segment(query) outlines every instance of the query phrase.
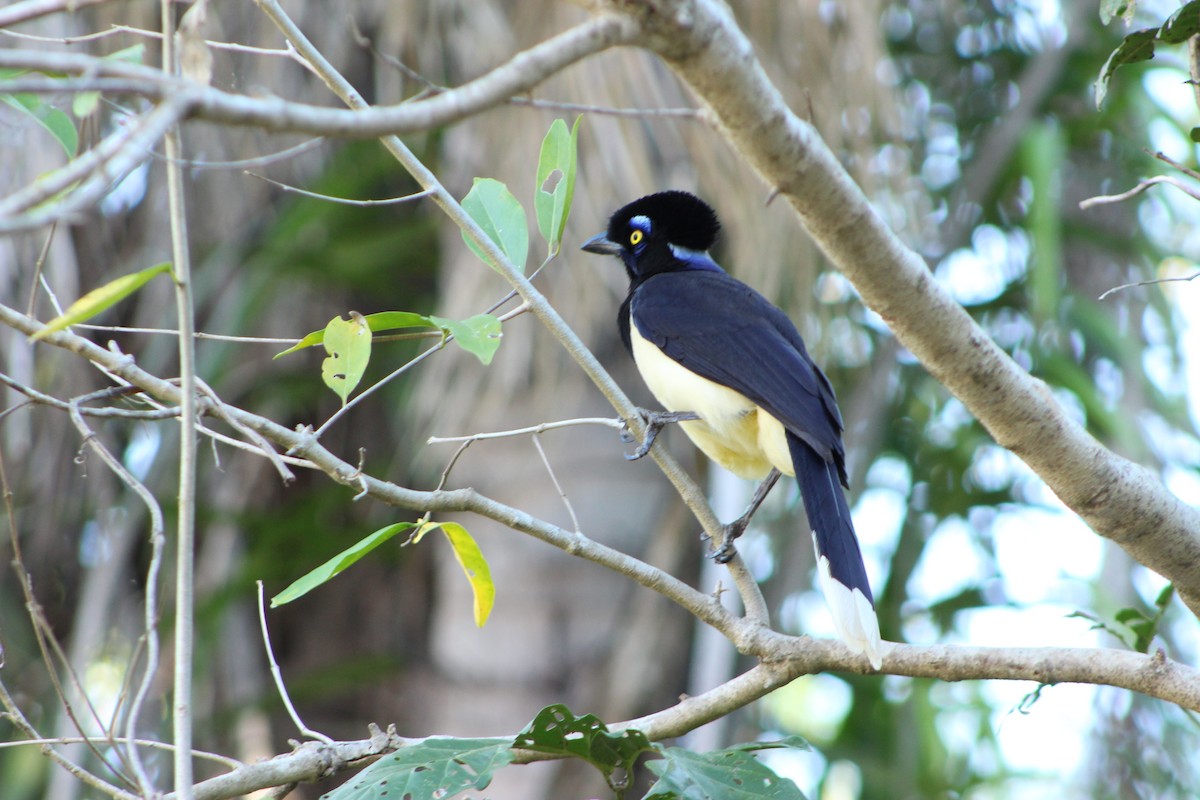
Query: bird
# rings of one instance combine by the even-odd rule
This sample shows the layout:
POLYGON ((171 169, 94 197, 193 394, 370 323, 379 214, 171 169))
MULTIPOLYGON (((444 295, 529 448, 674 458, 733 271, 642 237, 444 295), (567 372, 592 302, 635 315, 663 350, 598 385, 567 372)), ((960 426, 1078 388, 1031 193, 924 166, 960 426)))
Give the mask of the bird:
POLYGON ((720 224, 713 208, 691 193, 673 190, 647 195, 613 212, 605 231, 585 241, 581 250, 620 258, 629 279, 628 292, 617 313, 620 335, 647 387, 668 414, 645 413, 648 434, 634 457, 646 454, 663 423, 677 422, 704 455, 742 478, 762 481, 745 515, 726 527, 724 541, 714 555, 722 563, 734 557, 733 542, 782 473, 797 478, 815 547, 818 578, 839 636, 853 652, 865 654, 875 670, 882 667, 882 646, 872 594, 844 489, 848 487, 841 415, 831 383, 810 356, 792 319, 754 289, 729 275, 708 253, 718 238, 720 224))

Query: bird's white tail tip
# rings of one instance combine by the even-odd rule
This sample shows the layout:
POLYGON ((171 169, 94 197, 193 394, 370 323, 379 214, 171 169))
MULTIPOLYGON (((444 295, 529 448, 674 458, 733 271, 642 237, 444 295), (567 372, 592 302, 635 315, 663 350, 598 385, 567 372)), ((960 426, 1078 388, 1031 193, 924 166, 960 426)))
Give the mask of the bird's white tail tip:
POLYGON ((883 653, 883 643, 880 635, 877 615, 871 603, 859 588, 852 589, 832 577, 828 558, 821 556, 818 563, 818 572, 822 590, 830 609, 837 633, 852 652, 866 655, 872 667, 877 670, 882 667, 883 653))

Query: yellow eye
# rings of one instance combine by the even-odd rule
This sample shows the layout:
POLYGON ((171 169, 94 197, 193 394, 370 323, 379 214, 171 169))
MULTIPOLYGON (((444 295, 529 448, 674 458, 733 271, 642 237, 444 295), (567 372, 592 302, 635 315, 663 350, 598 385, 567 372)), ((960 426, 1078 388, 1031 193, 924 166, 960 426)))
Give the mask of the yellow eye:
POLYGON ((635 229, 631 233, 629 239, 630 244, 635 246, 641 242, 644 237, 643 232, 635 229))

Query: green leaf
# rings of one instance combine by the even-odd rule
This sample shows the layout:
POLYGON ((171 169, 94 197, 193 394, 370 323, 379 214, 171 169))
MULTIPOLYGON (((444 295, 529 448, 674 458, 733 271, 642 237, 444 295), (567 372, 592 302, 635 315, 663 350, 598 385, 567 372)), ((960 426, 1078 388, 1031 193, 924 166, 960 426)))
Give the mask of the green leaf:
POLYGON ((1114 18, 1121 17, 1128 24, 1132 17, 1135 10, 1136 0, 1101 0, 1099 11, 1101 20, 1103 24, 1108 25, 1114 18))
POLYGON ((390 525, 376 531, 335 556, 291 584, 283 591, 273 597, 271 601, 272 608, 291 602, 328 581, 378 547, 398 534, 415 527, 416 523, 403 522, 390 525))
POLYGON ((484 627, 494 605, 495 586, 491 577, 489 565, 472 536, 459 523, 448 522, 439 524, 452 548, 455 556, 470 583, 474 597, 474 618, 477 627, 484 627))
POLYGON ((1200 32, 1200 0, 1192 0, 1174 12, 1161 27, 1158 38, 1162 41, 1169 44, 1180 44, 1200 32))
POLYGON ((1171 602, 1174 596, 1174 587, 1173 583, 1168 583, 1163 588, 1155 600, 1155 606, 1158 610, 1158 616, 1162 615, 1171 602))
POLYGON ((647 767, 660 777, 645 796, 645 800, 665 800, 677 798, 681 800, 805 800, 804 795, 792 781, 781 777, 757 760, 743 748, 732 748, 699 755, 681 748, 664 748, 663 759, 647 762, 647 767))
POLYGON ((617 733, 610 733, 605 724, 591 713, 577 718, 565 705, 555 704, 542 709, 530 724, 517 735, 512 744, 516 748, 563 756, 574 756, 585 760, 601 771, 610 786, 614 786, 614 773, 621 769, 622 776, 632 769, 634 761, 643 753, 657 750, 641 731, 630 729, 617 733))
POLYGON ((139 43, 103 56, 104 60, 109 60, 120 61, 133 64, 144 64, 145 43, 139 43))
POLYGON ((356 313, 351 311, 351 319, 347 321, 338 316, 330 321, 324 332, 323 343, 328 356, 322 363, 322 376, 326 385, 340 397, 344 405, 362 377, 370 358, 371 344, 370 330, 364 318, 356 313))
POLYGON ((18 94, 0 94, 0 100, 31 117, 50 133, 63 148, 69 160, 75 156, 78 146, 78 133, 69 115, 62 111, 43 102, 38 95, 23 93, 18 94))
POLYGON ((466 739, 435 737, 403 748, 378 760, 344 785, 322 796, 320 800, 440 800, 467 790, 483 790, 489 785, 495 771, 511 763, 513 758, 509 740, 496 738, 466 739))
POLYGON ((461 348, 474 355, 486 366, 490 364, 500 344, 502 336, 501 324, 498 318, 489 314, 481 314, 462 321, 456 321, 434 316, 429 317, 430 323, 454 335, 455 341, 461 348))
POLYGON ((74 98, 72 102, 72 112, 76 117, 81 119, 90 116, 98 108, 101 97, 101 93, 97 91, 87 91, 78 93, 74 98))
POLYGON ((37 341, 52 333, 63 330, 69 326, 85 321, 114 305, 135 292, 159 274, 170 272, 171 263, 162 263, 146 269, 120 277, 87 293, 71 304, 63 314, 50 321, 47 325, 30 337, 30 341, 37 341))
POLYGON ((1094 86, 1096 102, 1096 107, 1100 108, 1106 96, 1109 82, 1116 70, 1122 66, 1152 59, 1155 51, 1154 42, 1158 34, 1159 28, 1147 28, 1132 33, 1126 36, 1122 42, 1110 55, 1106 61, 1094 86))
MULTIPOLYGON (((441 327, 432 321, 430 317, 412 312, 392 311, 366 315, 363 319, 372 333, 411 327, 441 327)), ((308 334, 291 347, 277 354, 272 358, 277 359, 288 354, 323 343, 326 330, 322 329, 308 334)))
MULTIPOLYGON (((476 178, 473 187, 462 201, 463 208, 519 271, 524 271, 528 250, 528 230, 525 210, 502 182, 488 178, 476 178)), ((489 258, 463 233, 464 240, 475 255, 494 268, 489 258)))
POLYGON ((577 144, 579 125, 582 118, 580 114, 569 133, 564 121, 558 118, 552 124, 542 143, 537 171, 534 204, 539 230, 547 242, 551 253, 557 252, 572 204, 577 167, 577 144))
MULTIPOLYGON (((462 321, 401 311, 373 313, 361 318, 372 333, 415 327, 428 327, 439 328, 446 333, 454 335, 456 343, 465 350, 479 358, 484 365, 490 364, 502 338, 501 323, 497 317, 487 314, 480 314, 462 321)), ((324 343, 326 330, 317 330, 309 333, 292 346, 274 355, 275 360, 293 352, 324 343)))

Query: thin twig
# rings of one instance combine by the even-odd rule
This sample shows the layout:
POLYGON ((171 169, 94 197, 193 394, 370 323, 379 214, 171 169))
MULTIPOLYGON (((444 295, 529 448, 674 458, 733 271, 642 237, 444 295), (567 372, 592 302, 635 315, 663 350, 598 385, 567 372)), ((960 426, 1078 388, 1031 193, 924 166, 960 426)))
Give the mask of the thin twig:
MULTIPOLYGON (((83 415, 100 418, 122 418, 138 420, 156 420, 167 419, 178 416, 179 408, 161 408, 150 410, 143 410, 112 408, 83 408, 79 410, 83 415)), ((38 391, 17 381, 7 374, 0 372, 0 382, 27 396, 35 403, 47 405, 60 410, 68 410, 72 407, 70 403, 38 391)))
MULTIPOLYGON (((165 525, 161 506, 151 492, 98 439, 83 419, 82 404, 90 399, 92 395, 72 400, 69 405, 70 417, 88 445, 120 480, 142 501, 149 513, 151 554, 145 590, 144 617, 144 636, 146 644, 146 662, 142 677, 130 706, 126 722, 126 737, 131 742, 136 741, 136 732, 141 709, 157 675, 159 660, 159 641, 157 627, 159 614, 157 605, 158 579, 162 563, 165 525)), ((140 791, 146 797, 152 796, 155 791, 154 785, 145 769, 136 745, 131 744, 126 751, 140 791)))
POLYGON ((258 600, 258 608, 262 638, 271 673, 280 696, 289 715, 301 734, 310 738, 329 744, 335 743, 330 737, 309 728, 300 717, 291 700, 283 680, 280 668, 273 653, 266 617, 263 580, 257 580, 258 600))
POLYGON ((347 198, 342 198, 302 189, 246 170, 244 174, 281 188, 285 191, 324 201, 347 205, 368 207, 373 206, 381 206, 405 203, 415 201, 429 196, 432 192, 425 190, 404 196, 381 199, 358 200, 347 198))
MULTIPOLYGON (((78 723, 62 689, 46 649, 48 636, 58 655, 65 658, 61 652, 33 594, 29 576, 25 569, 16 522, 17 517, 13 505, 13 494, 7 479, 5 462, 0 451, 0 484, 9 526, 9 532, 14 554, 13 563, 31 618, 38 646, 48 669, 51 680, 64 703, 64 710, 78 729, 78 723)), ((83 783, 106 793, 117 800, 139 800, 135 796, 107 782, 73 762, 53 748, 44 748, 43 752, 60 766, 64 768, 83 783)), ((8 719, 31 739, 43 738, 26 718, 0 680, 0 703, 6 710, 8 719)), ((89 747, 93 753, 100 755, 94 743, 89 742, 89 747)), ((106 763, 102 756, 101 763, 106 763)))
POLYGON ((1200 277, 1200 272, 1187 276, 1169 277, 1152 279, 1119 285, 1111 288, 1102 293, 1097 300, 1103 300, 1115 292, 1130 288, 1152 285, 1171 282, 1189 282, 1200 277))
MULTIPOLYGON (((68 736, 43 739, 30 739, 0 742, 0 750, 30 745, 38 746, 53 745, 85 744, 89 742, 106 744, 115 743, 171 752, 175 749, 173 744, 152 739, 120 737, 100 737, 68 736)), ((246 763, 222 754, 200 750, 192 750, 195 757, 221 764, 230 768, 244 767, 246 763)))
POLYGON ((1082 210, 1097 205, 1122 202, 1140 194, 1155 185, 1166 183, 1179 189, 1194 199, 1200 200, 1200 190, 1190 186, 1171 176, 1159 176, 1145 179, 1129 190, 1118 194, 1097 196, 1080 201, 1079 205, 1082 210))
MULTIPOLYGON (((181 401, 176 549, 175 636, 173 699, 174 787, 181 800, 192 800, 193 773, 192 751, 195 587, 195 529, 197 453, 197 401, 195 363, 195 324, 187 217, 182 168, 179 163, 182 156, 182 138, 178 125, 172 125, 163 135, 165 152, 169 160, 165 167, 167 176, 167 203, 170 227, 177 322, 180 333, 178 343, 181 401)), ((162 32, 162 73, 175 76, 178 70, 172 0, 160 0, 160 17, 162 32)), ((195 5, 189 13, 197 13, 195 5)))
POLYGON ((76 11, 85 7, 102 3, 109 0, 25 0, 21 2, 14 3, 0 11, 0 28, 61 12, 65 10, 76 11))
MULTIPOLYGON (((259 337, 238 336, 196 332, 193 336, 198 340, 220 341, 247 344, 276 344, 293 345, 299 341, 295 338, 259 337)), ((173 329, 118 326, 109 326, 86 323, 78 323, 71 327, 109 332, 167 335, 178 337, 180 331, 173 329)))
POLYGON ((273 446, 260 434, 246 426, 227 412, 228 408, 211 387, 198 376, 194 378, 196 384, 205 395, 213 402, 208 411, 224 421, 249 440, 268 460, 275 468, 285 484, 295 481, 295 476, 285 463, 273 446))
POLYGON ((575 533, 582 537, 583 533, 579 521, 569 498, 559 481, 551 464, 541 444, 538 434, 534 433, 531 438, 554 486, 565 506, 572 521, 575 533))
POLYGON ((598 425, 620 430, 626 428, 626 423, 619 418, 590 417, 592 418, 579 418, 543 423, 523 428, 501 431, 479 433, 462 436, 441 437, 431 436, 425 442, 429 445, 436 444, 465 442, 469 443, 482 440, 497 439, 539 434, 548 431, 571 427, 589 425, 598 425))

